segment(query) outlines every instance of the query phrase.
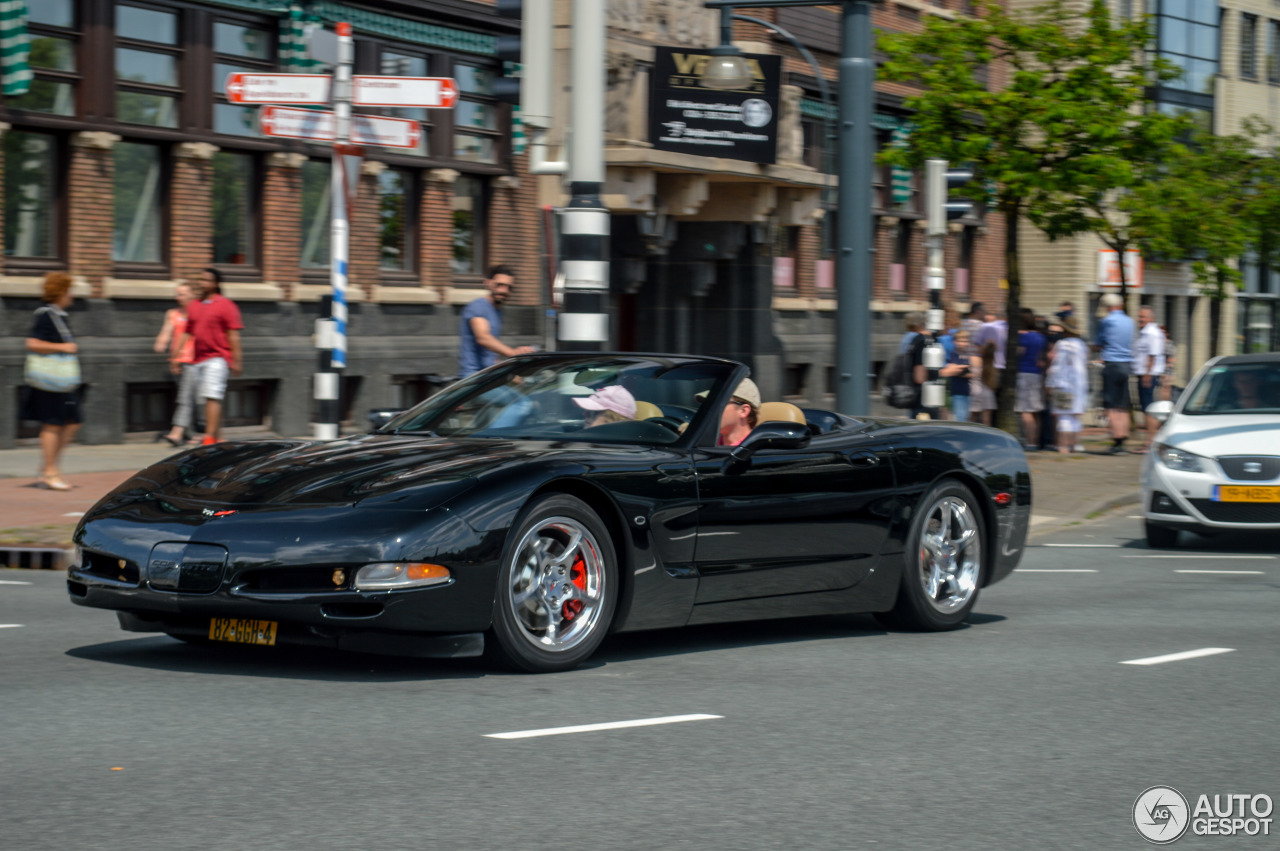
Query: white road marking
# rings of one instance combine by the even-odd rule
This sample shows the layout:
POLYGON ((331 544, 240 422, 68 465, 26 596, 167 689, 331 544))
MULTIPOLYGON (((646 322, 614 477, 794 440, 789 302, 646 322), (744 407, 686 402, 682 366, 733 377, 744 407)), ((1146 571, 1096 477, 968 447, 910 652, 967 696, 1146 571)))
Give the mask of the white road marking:
POLYGON ((1130 515, 1125 518, 1126 519, 1144 519, 1144 517, 1140 515, 1130 515))
POLYGON ((1177 569, 1174 573, 1187 574, 1217 574, 1240 575, 1265 575, 1265 571, 1255 570, 1225 570, 1203 569, 1177 569))
POLYGON ((540 729, 491 734, 486 734, 485 737, 500 739, 518 739, 587 732, 669 724, 692 721, 719 719, 724 716, 703 714, 689 714, 654 718, 540 729))
POLYGON ((1197 658, 1231 652, 1235 652, 1235 648, 1215 648, 1211 647, 1159 656, 1123 661, 1119 664, 1136 665, 1152 665, 1197 658))
POLYGON ((1230 559, 1241 560, 1274 560, 1276 556, 1264 555, 1230 555, 1208 554, 1147 554, 1145 555, 1125 555, 1121 558, 1132 559, 1197 559, 1224 560, 1230 559))
POLYGON ((1078 544, 1056 543, 1047 543, 1040 546, 1048 547, 1065 548, 1118 548, 1122 545, 1116 544, 1078 544))
POLYGON ((21 628, 25 625, 21 624, 0 624, 0 629, 11 628, 21 628))
POLYGON ((33 584, 31 582, 27 581, 0 580, 0 585, 24 585, 28 586, 33 584))
POLYGON ((1099 571, 1095 569, 1034 569, 1018 568, 1013 572, 1026 573, 1098 573, 1099 571))
POLYGON ((80 517, 84 515, 84 512, 68 512, 61 515, 67 517, 80 517))

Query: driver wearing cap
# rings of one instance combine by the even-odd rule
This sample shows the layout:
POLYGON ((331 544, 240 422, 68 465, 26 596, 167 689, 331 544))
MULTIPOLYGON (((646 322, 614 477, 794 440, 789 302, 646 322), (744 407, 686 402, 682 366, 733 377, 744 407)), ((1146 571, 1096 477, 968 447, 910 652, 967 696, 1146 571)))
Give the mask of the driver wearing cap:
POLYGON ((601 425, 631 420, 635 418, 637 407, 636 400, 630 392, 620 385, 609 385, 596 390, 588 397, 582 399, 574 398, 573 402, 586 411, 584 427, 588 428, 601 425))
MULTIPOLYGON (((758 412, 761 405, 761 396, 755 383, 750 378, 744 378, 739 384, 722 412, 717 445, 728 446, 735 446, 741 443, 757 424, 758 412)), ((706 399, 706 393, 700 393, 695 398, 700 402, 706 399)))

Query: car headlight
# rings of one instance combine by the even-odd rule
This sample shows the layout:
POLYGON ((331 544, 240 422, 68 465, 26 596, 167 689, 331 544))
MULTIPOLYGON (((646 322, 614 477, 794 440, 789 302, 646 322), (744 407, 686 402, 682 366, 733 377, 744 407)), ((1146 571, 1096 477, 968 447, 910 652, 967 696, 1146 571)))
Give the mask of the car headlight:
POLYGON ((393 562, 368 564, 360 568, 355 576, 354 587, 359 590, 392 590, 430 586, 448 582, 451 577, 450 571, 442 565, 426 563, 393 562))
POLYGON ((1193 472, 1206 472, 1208 459, 1185 450, 1165 444, 1157 444, 1157 456, 1164 465, 1174 470, 1193 472))

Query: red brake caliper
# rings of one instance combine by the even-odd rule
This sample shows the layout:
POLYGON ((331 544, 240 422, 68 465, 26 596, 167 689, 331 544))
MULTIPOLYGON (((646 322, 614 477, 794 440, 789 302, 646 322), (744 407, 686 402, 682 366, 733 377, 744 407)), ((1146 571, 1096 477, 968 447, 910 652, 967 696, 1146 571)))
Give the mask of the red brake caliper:
MULTIPOLYGON (((585 593, 587 586, 585 564, 580 555, 572 565, 570 572, 570 579, 574 586, 585 593)), ((565 621, 572 621, 583 610, 583 602, 577 598, 565 602, 562 606, 562 615, 565 621)))

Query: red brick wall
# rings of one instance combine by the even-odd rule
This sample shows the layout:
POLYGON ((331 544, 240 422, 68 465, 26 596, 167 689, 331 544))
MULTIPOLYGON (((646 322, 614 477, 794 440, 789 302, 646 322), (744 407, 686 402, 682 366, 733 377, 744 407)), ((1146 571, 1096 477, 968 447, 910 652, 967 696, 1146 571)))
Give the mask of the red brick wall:
POLYGON ((379 185, 376 175, 362 173, 356 198, 350 218, 349 253, 349 288, 360 288, 367 298, 372 298, 375 286, 379 283, 380 273, 381 234, 379 185))
POLYGON ((91 286, 92 297, 99 298, 104 296, 104 279, 112 273, 112 236, 114 232, 113 191, 113 164, 110 134, 81 133, 73 136, 68 177, 68 239, 69 267, 71 274, 84 277, 91 286))
POLYGON ((178 144, 174 149, 173 171, 170 192, 170 254, 173 278, 195 280, 201 270, 212 262, 212 163, 209 157, 212 152, 206 146, 178 144))
POLYGON ((267 160, 263 192, 262 268, 264 280, 275 283, 284 288, 284 298, 289 300, 300 275, 301 170, 288 159, 291 155, 270 155, 267 160))
POLYGON ((423 286, 435 287, 443 300, 446 288, 452 284, 451 260, 452 256, 452 202, 456 172, 447 169, 427 170, 421 200, 419 223, 419 259, 423 286))

